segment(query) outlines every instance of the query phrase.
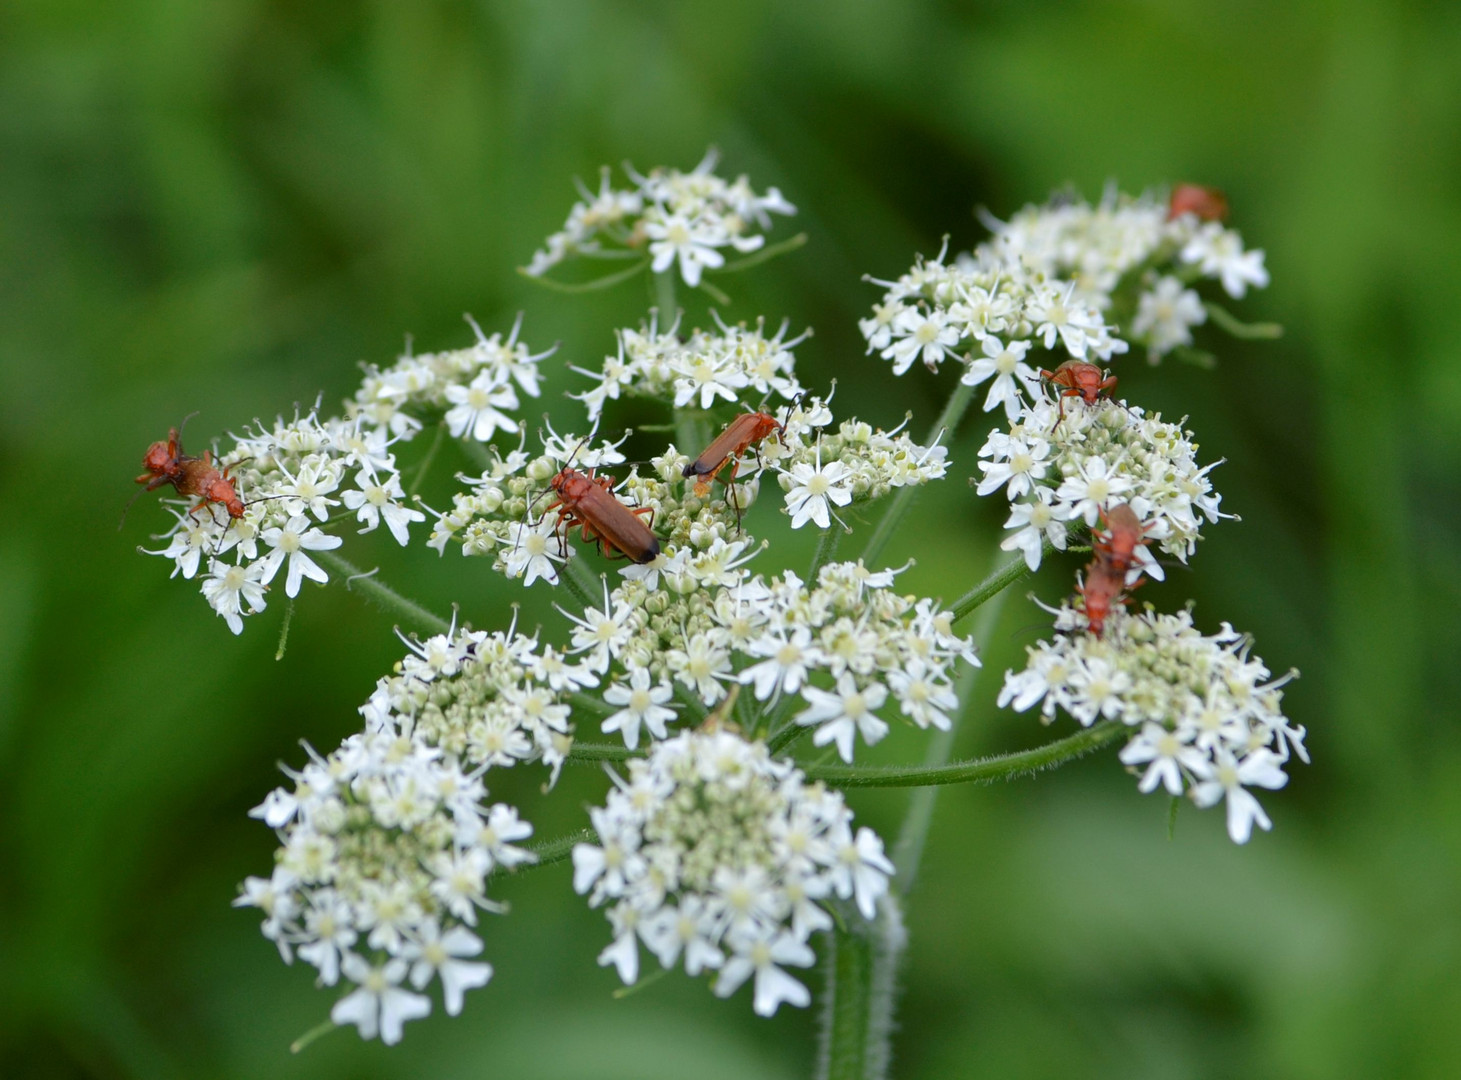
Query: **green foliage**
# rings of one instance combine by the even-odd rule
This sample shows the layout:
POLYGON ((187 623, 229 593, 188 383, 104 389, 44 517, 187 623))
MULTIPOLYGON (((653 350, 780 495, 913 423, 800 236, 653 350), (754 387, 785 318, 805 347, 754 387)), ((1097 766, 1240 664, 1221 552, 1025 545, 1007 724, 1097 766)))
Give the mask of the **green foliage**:
MULTIPOLYGON (((652 302, 649 278, 581 296, 555 296, 515 274, 602 162, 690 166, 715 142, 726 164, 798 203, 806 249, 723 280, 730 317, 787 317, 818 332, 797 354, 805 382, 838 380, 841 411, 894 425, 909 407, 922 430, 948 390, 922 374, 891 387, 884 362, 866 359, 854 323, 877 293, 860 275, 894 276, 949 232, 957 249, 978 239, 975 204, 1002 215, 1068 181, 1092 196, 1109 176, 1128 189, 1184 178, 1225 188, 1247 243, 1267 250, 1274 286, 1234 307, 1244 322, 1283 322, 1280 342, 1200 336, 1219 366, 1121 364, 1122 393, 1168 415, 1190 414, 1241 529, 1213 528, 1190 573, 1143 591, 1167 608, 1193 597, 1204 629, 1227 619, 1256 635, 1271 666, 1304 670, 1284 707, 1310 730, 1315 761, 1284 794, 1275 832, 1235 849, 1216 815, 1187 815, 1169 843, 1160 800, 1141 800, 1105 760, 1022 783, 942 792, 907 920, 912 935, 893 1068, 898 1077, 1455 1075, 1461 1068, 1459 727, 1461 564, 1453 511, 1461 467, 1461 376, 1454 331, 1461 22, 1445 5, 1136 3, 1080 6, 837 3, 688 5, 58 3, 11 4, 0 49, 0 848, 0 1075, 100 1077, 389 1076, 802 1077, 811 1070, 810 1016, 760 1020, 666 979, 622 1002, 593 960, 603 929, 554 867, 507 885, 515 909, 488 944, 499 977, 454 1022, 435 1016, 396 1051, 335 1034, 290 1060, 287 1045, 322 1017, 327 1000, 255 934, 255 915, 228 909, 236 881, 267 868, 271 838, 245 816, 302 736, 327 749, 359 722, 353 710, 400 652, 388 616, 340 587, 300 607, 281 661, 269 631, 234 638, 197 598, 132 551, 162 519, 144 497, 119 536, 114 525, 146 445, 192 410, 197 440, 350 387, 358 360, 389 361, 408 332, 427 350, 467 344, 466 310, 492 332, 525 308, 528 341, 564 341, 556 360, 592 365, 652 302)), ((918 557, 907 587, 935 594, 995 569, 975 562, 1000 523, 971 497, 960 512, 920 499, 884 558, 918 557)), ((383 577, 481 626, 546 617, 542 600, 453 555, 407 582, 388 540, 376 537, 383 577)), ((602 777, 570 769, 564 798, 535 800, 537 775, 493 780, 549 838, 575 830, 602 777)), ((987 705, 960 734, 957 758, 1007 751, 1041 741, 1031 722, 987 705)), ((1008 603, 985 662, 996 675, 1022 653, 1029 608, 1008 603)), ((889 835, 907 794, 856 793, 856 811, 889 835)), ((952 444, 952 485, 969 471, 987 425, 973 417, 952 444)), ((1071 558, 1033 579, 1037 595, 1056 600, 1078 563, 1071 558)), ((918 760, 916 747, 892 737, 885 760, 918 760)))

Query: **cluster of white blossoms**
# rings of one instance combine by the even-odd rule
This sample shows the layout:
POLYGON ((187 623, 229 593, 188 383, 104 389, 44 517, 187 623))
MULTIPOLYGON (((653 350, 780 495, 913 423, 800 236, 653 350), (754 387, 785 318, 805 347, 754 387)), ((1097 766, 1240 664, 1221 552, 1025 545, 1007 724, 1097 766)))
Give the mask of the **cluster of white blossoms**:
POLYGON ((423 427, 423 416, 442 415, 450 435, 486 443, 497 430, 517 434, 521 423, 507 413, 520 407, 517 389, 534 398, 540 396, 540 362, 553 354, 557 346, 535 355, 518 337, 523 319, 520 315, 509 334, 486 335, 474 320, 466 316, 478 340, 468 348, 400 357, 395 364, 383 370, 370 365, 349 407, 352 414, 364 417, 372 426, 388 428, 393 435, 408 438, 423 427))
MULTIPOLYGON (((833 927, 832 901, 852 901, 858 915, 871 920, 894 871, 875 832, 865 827, 853 832, 852 815, 840 793, 809 782, 791 762, 772 758, 764 744, 722 729, 685 733, 654 745, 647 758, 629 761, 627 777, 616 779, 605 806, 589 811, 600 844, 579 844, 573 849, 574 888, 596 906, 604 904, 615 940, 598 956, 600 965, 613 965, 625 984, 638 982, 641 942, 666 970, 682 965, 691 977, 714 971, 713 992, 725 998, 753 978, 753 1011, 762 1016, 773 1015, 783 1002, 803 1007, 810 1003, 810 991, 785 968, 810 966, 815 958, 808 942, 813 933, 833 927)), ((841 918, 853 917, 852 905, 841 905, 841 918)))
POLYGON ((1262 250, 1244 250, 1240 234, 1217 221, 1202 221, 1194 212, 1173 214, 1165 194, 1152 191, 1131 199, 1110 188, 1097 206, 1067 197, 1023 209, 1007 222, 984 216, 994 235, 972 252, 945 263, 946 251, 930 262, 921 259, 896 282, 877 282, 888 289, 871 317, 859 322, 869 350, 892 362, 894 374, 903 374, 917 358, 934 371, 947 359, 966 366, 961 382, 972 386, 994 378, 983 408, 988 412, 1002 403, 1013 419, 1022 393, 1038 395, 1038 367, 1028 355, 1032 347, 1061 348, 1071 359, 1106 362, 1133 343, 1145 346, 1152 361, 1193 341, 1191 328, 1206 321, 1208 308, 1191 285, 1202 279, 1217 279, 1231 297, 1242 298, 1250 285, 1262 288, 1269 283, 1262 250))
MULTIPOLYGON (((1207 474, 1216 465, 1198 466, 1193 434, 1155 414, 1147 415, 1138 407, 1102 398, 1090 407, 1078 399, 1066 398, 1062 406, 1045 400, 1025 405, 1006 431, 994 430, 980 451, 978 495, 988 495, 1003 488, 1012 506, 1005 528, 1016 530, 1001 543, 1003 550, 1020 550, 1032 571, 1040 565, 1044 540, 1063 550, 1072 529, 1098 526, 1101 512, 1120 502, 1128 503, 1143 524, 1146 538, 1165 553, 1184 562, 1195 549, 1203 518, 1212 523, 1225 516, 1218 508, 1222 497, 1214 491, 1207 474)), ((1160 580, 1164 572, 1145 547, 1137 547, 1130 582, 1144 572, 1160 580)))
POLYGON ((392 447, 439 420, 454 437, 485 441, 497 431, 519 433, 521 422, 505 414, 520 405, 514 385, 535 398, 540 392, 537 364, 553 351, 535 355, 518 339, 521 318, 508 335, 486 336, 470 318, 478 343, 467 349, 405 357, 384 371, 370 367, 348 408, 348 418, 321 417, 318 404, 306 414, 266 425, 258 421, 215 461, 218 470, 226 470, 243 512, 234 518, 225 504, 214 500, 199 507, 199 497, 164 501, 175 519, 162 549, 146 552, 175 560, 173 575, 193 579, 202 568, 202 594, 235 634, 242 633, 243 619, 264 609, 271 584, 283 569, 286 597, 296 598, 305 578, 324 584, 330 576, 309 553, 341 547, 340 526, 358 525, 357 533, 369 533, 384 525, 399 545, 408 545, 410 523, 426 521, 423 512, 410 505, 392 447))
POLYGON ((1030 647, 1024 672, 1007 672, 998 703, 1023 711, 1039 704, 1046 723, 1061 709, 1086 727, 1101 719, 1118 720, 1135 731, 1119 758, 1141 777, 1138 790, 1146 794, 1160 787, 1173 796, 1186 795, 1202 808, 1226 799, 1228 832, 1235 843, 1246 843, 1255 824, 1268 831, 1272 824, 1249 788, 1279 789, 1288 781, 1284 768, 1292 755, 1307 763, 1304 728, 1291 725, 1281 712, 1282 687, 1296 672, 1275 680, 1262 661, 1249 655, 1249 640, 1224 623, 1218 635, 1206 636, 1196 630, 1189 610, 1173 614, 1112 612, 1100 637, 1085 632, 1085 614, 1067 604, 1057 614, 1055 639, 1030 647))
POLYGON ((305 578, 325 584, 329 575, 309 554, 341 546, 342 539, 325 531, 330 524, 353 519, 363 534, 384 526, 403 547, 408 541, 408 524, 425 520, 424 513, 407 505, 388 434, 357 419, 322 418, 314 411, 265 427, 262 423, 235 440, 234 447, 220 458, 243 505, 242 517, 233 518, 216 502, 193 510, 194 498, 179 506, 165 500, 177 521, 165 535, 167 546, 149 553, 175 560, 173 575, 193 579, 203 567, 202 594, 235 634, 241 633, 244 617, 265 609, 269 584, 283 571, 285 596, 296 597, 305 578))
POLYGON ((439 976, 447 1013, 459 1014, 464 990, 486 984, 491 966, 469 959, 482 951, 474 931, 478 910, 499 911, 485 894, 488 875, 532 861, 532 854, 514 845, 533 832, 509 804, 487 805, 483 775, 490 769, 541 760, 555 780, 573 742, 567 696, 599 681, 593 669, 513 629, 492 633, 454 629, 421 642, 407 641, 410 651, 360 708, 366 727, 326 758, 313 753, 302 771, 287 770, 295 786, 275 789, 251 814, 279 832, 281 843, 272 877, 247 879, 237 904, 264 910, 263 932, 289 961, 295 954, 318 968, 320 984, 333 987, 342 977, 355 988, 336 1003, 331 1015, 336 1024, 355 1023, 364 1037, 396 1042, 404 1021, 428 1014, 429 999, 402 986, 405 979, 418 991, 439 976))
POLYGON ((533 831, 507 803, 487 806, 481 768, 466 770, 459 758, 405 734, 381 730, 351 736, 329 757, 315 756, 294 777, 294 790, 277 789, 252 814, 276 829, 282 841, 271 877, 247 879, 236 905, 262 909, 264 935, 275 942, 287 962, 295 955, 317 968, 319 984, 332 988, 343 980, 349 990, 333 1006, 330 1019, 337 1025, 354 1024, 362 1037, 398 1043, 405 1022, 429 1014, 432 1000, 421 991, 439 979, 445 1008, 451 1016, 461 1012, 465 991, 487 984, 492 966, 476 959, 484 946, 474 930, 479 911, 501 911, 486 895, 486 877, 497 867, 509 868, 533 860, 533 854, 513 844, 533 831))
MULTIPOLYGON (((643 470, 636 464, 612 491, 627 509, 653 509, 653 528, 662 550, 646 571, 653 585, 660 573, 682 574, 687 563, 702 559, 713 545, 742 535, 740 515, 757 501, 763 471, 772 468, 783 491, 784 509, 795 529, 811 523, 825 530, 839 508, 880 498, 895 488, 926 483, 947 474, 947 451, 941 444, 923 448, 902 432, 884 432, 862 421, 844 421, 831 433, 832 413, 823 398, 802 396, 782 410, 779 428, 734 462, 738 470, 733 494, 723 486, 701 485, 683 473, 693 458, 671 444, 643 470)), ((577 533, 563 527, 564 514, 575 514, 573 497, 564 498, 551 486, 565 466, 584 475, 625 461, 615 442, 596 444, 554 432, 544 438, 544 454, 530 458, 520 449, 504 456, 494 448, 492 466, 453 496, 452 507, 438 514, 428 543, 442 553, 449 542, 459 543, 465 555, 493 557, 495 569, 530 586, 539 579, 556 585, 560 566, 578 553, 577 533)), ((733 465, 728 461, 722 474, 728 480, 733 465)))
POLYGON ((606 356, 600 372, 574 367, 570 369, 596 380, 594 388, 572 396, 585 403, 590 421, 598 422, 606 401, 629 397, 654 397, 670 399, 675 407, 709 410, 718 402, 737 403, 744 399, 765 400, 774 393, 789 401, 804 393, 795 376, 792 350, 810 335, 810 330, 791 340, 785 340, 789 323, 783 323, 774 336, 766 337, 764 324, 727 326, 717 318, 719 334, 695 328, 683 340, 678 334, 678 323, 660 333, 656 315, 644 329, 619 329, 617 356, 606 356))
POLYGON ((717 541, 698 559, 685 558, 676 566, 637 568, 631 579, 605 595, 604 606, 575 618, 571 654, 584 656, 589 667, 605 674, 603 732, 620 734, 630 749, 638 745, 642 728, 654 739, 666 739, 677 693, 706 709, 722 702, 734 682, 749 687, 755 700, 771 710, 779 701, 793 724, 812 728, 815 746, 834 745, 843 761, 852 762, 856 740, 875 745, 890 731, 884 715, 896 712, 918 727, 948 729, 957 704, 952 675, 958 659, 978 665, 971 641, 952 632, 952 616, 932 601, 894 592, 894 571, 871 572, 858 561, 823 566, 813 587, 789 571, 768 581, 741 568, 744 541, 717 541), (648 578, 658 574, 666 587, 656 590, 648 578))
POLYGON ((763 247, 772 214, 793 215, 797 209, 774 187, 758 195, 743 174, 731 183, 713 173, 719 155, 712 149, 691 173, 658 167, 644 176, 624 166, 633 188, 614 188, 609 168, 603 168, 598 193, 579 185, 583 200, 574 204, 562 230, 551 235, 523 272, 540 277, 553 267, 573 257, 608 258, 633 257, 647 250, 654 273, 664 272, 677 263, 681 277, 691 287, 699 286, 703 272, 725 266, 724 248, 748 255, 763 247))

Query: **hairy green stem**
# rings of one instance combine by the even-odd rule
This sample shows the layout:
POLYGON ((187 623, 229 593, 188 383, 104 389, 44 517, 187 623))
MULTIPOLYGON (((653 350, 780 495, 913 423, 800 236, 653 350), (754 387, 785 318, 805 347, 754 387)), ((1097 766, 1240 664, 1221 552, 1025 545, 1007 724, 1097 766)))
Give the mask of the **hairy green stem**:
POLYGON ((870 766, 809 765, 803 770, 808 779, 824 781, 838 788, 869 787, 914 787, 968 783, 990 783, 1035 773, 1075 759, 1118 739, 1131 730, 1117 721, 1105 721, 1068 737, 1032 749, 938 766, 870 766))
MULTIPOLYGON (((865 565, 872 567, 910 507, 918 489, 916 485, 905 485, 895 493, 863 552, 862 559, 865 565)), ((924 445, 931 445, 942 434, 952 436, 973 398, 975 387, 959 383, 929 433, 924 445)))
POLYGON ((592 829, 581 829, 570 834, 537 843, 526 845, 526 850, 531 851, 536 857, 534 862, 522 864, 514 870, 518 873, 555 864, 569 858, 574 847, 581 843, 597 844, 599 840, 598 834, 592 829))
POLYGON ((815 586, 820 569, 829 562, 835 554, 845 530, 839 524, 835 524, 821 532, 806 581, 815 586))
MULTIPOLYGON (((997 570, 951 605, 950 612, 955 623, 959 622, 1011 585, 1032 573, 1024 559, 1019 557, 997 570)), ((1047 556, 1055 549, 1047 538, 1043 543, 1043 555, 1047 556)))
POLYGON ((825 978, 816 1067, 813 1074, 816 1080, 871 1080, 883 1074, 869 1072, 869 1045, 874 943, 869 926, 857 916, 827 933, 825 950, 825 978))
POLYGON ((408 497, 415 497, 420 490, 431 466, 434 462, 446 435, 447 430, 444 424, 438 424, 430 445, 418 466, 409 488, 406 493, 408 497))
POLYGON ((583 283, 564 283, 539 275, 529 274, 525 268, 519 267, 517 272, 525 278, 554 291, 572 294, 580 294, 605 289, 636 276, 644 271, 650 264, 650 260, 646 259, 620 271, 583 283))
POLYGON ((585 611, 591 608, 597 608, 602 601, 602 588, 600 579, 593 576, 586 566, 582 565, 581 559, 576 553, 570 555, 558 577, 559 582, 571 593, 585 611))
POLYGON ((422 630, 432 634, 449 632, 451 624, 415 602, 401 595, 374 576, 367 576, 354 565, 331 550, 312 551, 313 558, 346 579, 344 583, 348 589, 362 593, 415 629, 422 630))

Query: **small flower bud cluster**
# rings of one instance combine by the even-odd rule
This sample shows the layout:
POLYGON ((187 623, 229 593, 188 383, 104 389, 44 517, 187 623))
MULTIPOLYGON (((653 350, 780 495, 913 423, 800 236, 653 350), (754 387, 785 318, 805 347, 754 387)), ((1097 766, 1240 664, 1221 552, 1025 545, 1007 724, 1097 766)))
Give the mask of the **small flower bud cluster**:
POLYGON ((627 779, 618 779, 604 807, 590 810, 599 845, 579 844, 573 849, 574 888, 595 907, 605 904, 615 940, 598 956, 600 965, 613 965, 626 985, 638 982, 641 942, 666 970, 682 965, 691 977, 714 971, 713 993, 726 998, 754 978, 753 1010, 770 1017, 783 1002, 804 1008, 810 1001, 809 989, 784 968, 810 966, 815 959, 808 942, 812 933, 833 927, 832 899, 851 900, 862 918, 872 919, 894 871, 875 832, 865 827, 853 833, 852 816, 840 793, 807 781, 789 761, 772 759, 763 743, 749 742, 728 730, 686 732, 652 747, 649 758, 629 761, 627 779))
POLYGON ((1195 629, 1190 612, 1135 615, 1113 609, 1100 636, 1085 633, 1086 617, 1077 607, 1063 606, 1056 615, 1057 637, 1030 647, 1024 672, 1007 672, 998 702, 1023 712, 1039 703, 1043 720, 1050 723, 1059 708, 1087 727, 1101 719, 1117 719, 1135 731, 1119 757, 1134 772, 1140 772, 1139 790, 1147 794, 1160 786, 1173 796, 1185 794, 1202 808, 1226 799, 1228 832, 1235 843, 1246 843, 1255 824, 1268 831, 1272 823, 1248 788, 1280 789, 1288 782, 1284 767, 1292 755, 1308 763, 1303 727, 1293 727, 1280 711, 1282 687, 1295 673, 1274 680, 1262 661, 1249 655, 1250 641, 1225 623, 1218 634, 1206 637, 1195 629))
POLYGON ((362 1037, 398 1043, 405 1021, 428 1015, 432 1000, 420 991, 439 978, 447 1013, 459 1014, 465 991, 488 983, 492 966, 474 959, 483 949, 475 932, 478 910, 501 911, 486 895, 486 877, 497 867, 512 867, 531 860, 533 854, 513 845, 533 832, 509 804, 486 806, 480 768, 466 772, 458 758, 408 735, 382 730, 352 736, 326 759, 312 753, 310 763, 294 776, 295 790, 278 789, 251 813, 277 830, 281 843, 272 877, 247 879, 235 906, 255 906, 264 912, 263 934, 276 943, 287 962, 296 954, 317 969, 319 984, 333 987, 343 979, 351 989, 331 1009, 335 1025, 354 1024, 362 1037))
MULTIPOLYGON (((980 452, 982 477, 976 489, 982 497, 1003 488, 1013 507, 1004 527, 1017 530, 1000 544, 1004 550, 1021 550, 1031 570, 1039 567, 1044 539, 1063 551, 1072 528, 1097 525, 1100 513, 1116 502, 1128 502, 1145 529, 1145 536, 1162 551, 1184 562, 1196 548, 1201 520, 1218 521, 1220 498, 1207 477, 1213 465, 1198 467, 1192 434, 1154 414, 1148 416, 1138 407, 1101 398, 1093 407, 1078 399, 1063 399, 1063 406, 1045 400, 1024 407, 1007 432, 994 430, 980 452)), ((1138 547, 1132 581, 1143 572, 1161 580, 1163 572, 1144 547, 1138 547)))
POLYGON ((695 328, 683 341, 677 334, 677 325, 659 333, 656 320, 640 330, 620 329, 617 355, 606 357, 598 373, 575 367, 571 369, 598 381, 595 387, 573 396, 585 403, 590 421, 598 421, 607 400, 618 400, 622 395, 671 398, 675 407, 708 410, 718 402, 761 401, 774 393, 789 401, 803 392, 795 376, 792 350, 811 333, 785 341, 788 325, 784 322, 775 335, 767 338, 763 320, 753 328, 742 324, 727 326, 717 318, 719 334, 695 328))
POLYGON ((597 194, 579 185, 584 200, 573 205, 563 230, 550 236, 525 269, 528 275, 541 276, 556 265, 576 256, 615 258, 647 249, 656 274, 678 262, 680 274, 689 287, 698 287, 703 272, 725 266, 724 248, 747 254, 763 247, 772 213, 791 215, 797 211, 775 187, 758 196, 744 175, 730 183, 713 173, 719 155, 712 149, 691 173, 658 167, 643 177, 627 166, 624 170, 635 186, 631 189, 614 188, 609 168, 603 168, 597 194))
POLYGON ((348 408, 374 426, 387 428, 396 436, 408 438, 423 427, 422 414, 442 413, 451 436, 485 442, 498 430, 517 434, 521 422, 506 413, 521 407, 514 384, 530 397, 540 396, 538 364, 557 348, 534 355, 519 339, 521 315, 505 339, 499 332, 488 337, 470 316, 466 317, 478 340, 468 348, 401 357, 395 364, 383 370, 371 365, 348 408))
POLYGON ((170 542, 161 550, 147 552, 175 560, 174 574, 193 579, 206 558, 201 592, 235 635, 242 632, 243 618, 266 608, 265 590, 283 568, 286 596, 296 597, 305 578, 324 584, 329 576, 308 554, 341 546, 342 538, 326 533, 324 526, 351 516, 369 533, 384 523, 394 539, 404 546, 408 541, 408 524, 425 520, 421 512, 408 506, 386 432, 366 427, 359 420, 322 419, 313 411, 255 429, 236 439, 234 448, 220 458, 244 504, 243 516, 234 518, 209 505, 197 510, 173 510, 177 522, 165 536, 170 542))
POLYGON ((644 568, 606 597, 603 611, 591 609, 575 622, 572 653, 584 654, 591 669, 608 673, 612 663, 628 677, 606 674, 605 701, 619 709, 602 722, 605 733, 620 732, 629 748, 637 747, 641 725, 655 738, 666 738, 665 723, 675 715, 668 703, 676 687, 709 707, 722 701, 731 682, 750 687, 756 700, 772 706, 785 694, 798 695, 806 707, 792 718, 796 724, 815 728, 814 745, 835 744, 843 761, 852 762, 856 738, 872 746, 890 730, 880 714, 896 702, 899 712, 918 727, 948 729, 957 702, 950 675, 958 658, 978 665, 971 642, 952 633, 952 618, 932 601, 893 592, 894 571, 869 572, 860 562, 828 564, 811 588, 790 572, 768 582, 739 568, 740 545, 718 541, 698 558, 652 570, 644 568), (652 572, 665 578, 666 587, 656 591, 648 579, 652 572))

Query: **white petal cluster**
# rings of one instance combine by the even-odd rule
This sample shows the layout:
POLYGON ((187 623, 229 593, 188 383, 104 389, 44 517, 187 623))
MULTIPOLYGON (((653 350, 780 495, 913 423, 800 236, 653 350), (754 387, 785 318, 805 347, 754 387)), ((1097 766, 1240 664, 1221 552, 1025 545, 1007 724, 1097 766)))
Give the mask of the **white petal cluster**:
POLYGON ((555 780, 573 742, 568 693, 598 683, 596 672, 578 662, 567 662, 562 654, 513 628, 506 632, 457 630, 408 644, 411 650, 392 675, 380 679, 372 696, 361 710, 369 731, 406 734, 464 762, 472 769, 508 767, 521 762, 543 761, 555 780))
POLYGON ((610 715, 601 726, 606 733, 620 733, 628 747, 638 746, 641 727, 654 739, 666 738, 672 689, 708 708, 721 702, 734 682, 747 687, 756 700, 773 706, 786 695, 801 705, 790 721, 813 729, 816 746, 835 745, 842 759, 851 763, 857 740, 872 746, 889 732, 887 717, 900 715, 918 727, 947 729, 957 705, 952 676, 958 659, 978 664, 970 641, 951 632, 952 618, 932 601, 894 592, 892 571, 869 572, 860 562, 828 564, 811 587, 789 572, 768 581, 742 569, 744 542, 716 540, 696 556, 685 550, 655 566, 631 568, 630 579, 605 595, 604 607, 576 618, 571 651, 614 687, 604 694, 610 715))
MULTIPOLYGON (((934 370, 947 358, 967 365, 963 381, 976 384, 996 375, 985 409, 1004 403, 1008 410, 1019 386, 1034 392, 1035 369, 1018 345, 1058 346, 1072 358, 1095 362, 1127 351, 1127 341, 1145 346, 1152 361, 1191 341, 1190 327, 1205 322, 1206 311, 1191 285, 1200 279, 1218 280, 1230 297, 1242 298, 1248 286, 1264 287, 1269 283, 1262 250, 1245 251, 1239 234, 1216 221, 1203 222, 1190 212, 1171 219, 1166 192, 1149 191, 1134 199, 1109 188, 1097 205, 1062 195, 1045 204, 1028 206, 1005 222, 985 215, 993 236, 968 254, 946 264, 943 253, 933 262, 919 261, 909 272, 890 284, 872 316, 859 322, 870 349, 892 361, 895 375, 905 372, 917 358, 934 370)), ((1062 357, 1054 357, 1045 365, 1053 369, 1062 357)))
POLYGON ((1207 637, 1195 629, 1190 611, 1171 614, 1112 612, 1099 638, 1085 632, 1084 614, 1068 605, 1057 612, 1057 637, 1030 647, 1024 672, 1007 672, 998 702, 1023 712, 1039 703, 1044 721, 1051 722, 1059 708, 1087 727, 1100 719, 1116 719, 1134 730, 1120 757, 1133 773, 1140 773, 1139 790, 1146 794, 1160 787, 1173 796, 1185 794, 1202 808, 1226 800, 1228 832, 1235 843, 1246 843, 1254 825, 1267 831, 1272 824, 1249 788, 1279 789, 1288 781, 1284 768, 1292 755, 1307 763, 1303 728, 1291 725, 1281 712, 1282 687, 1295 673, 1274 680, 1263 662, 1249 654, 1250 641, 1225 623, 1218 634, 1207 637))
POLYGON ((972 256, 945 263, 946 251, 931 261, 921 259, 895 282, 880 282, 887 290, 871 316, 858 322, 871 351, 890 361, 894 375, 904 374, 917 360, 935 372, 946 361, 965 366, 962 382, 975 386, 993 378, 984 406, 987 412, 1002 404, 1012 412, 1023 395, 1038 396, 1040 363, 1053 368, 1067 357, 1090 362, 1105 361, 1129 349, 1095 303, 1078 291, 1076 284, 1000 262, 983 247, 972 256), (1032 348, 1060 351, 1050 358, 1027 355, 1032 348))
POLYGON ((717 403, 760 402, 775 394, 789 401, 803 392, 795 377, 793 349, 810 335, 810 331, 786 341, 788 323, 783 323, 774 336, 766 336, 764 322, 726 326, 717 319, 717 333, 696 329, 681 339, 677 324, 660 333, 657 320, 638 330, 618 330, 618 354, 606 357, 600 371, 572 369, 597 381, 595 387, 574 396, 585 403, 590 421, 598 421, 606 401, 628 396, 652 396, 672 401, 674 406, 708 410, 717 403))
POLYGON ((309 554, 339 547, 343 539, 326 531, 342 518, 361 524, 360 533, 372 532, 383 524, 400 545, 408 543, 408 524, 425 520, 422 512, 407 505, 388 436, 356 419, 321 418, 316 410, 246 431, 220 459, 245 507, 242 518, 232 518, 215 504, 197 510, 173 509, 175 523, 162 550, 148 552, 174 559, 174 575, 192 578, 203 568, 202 592, 235 634, 242 632, 243 618, 264 609, 267 589, 283 571, 284 593, 292 599, 299 593, 304 578, 325 584, 329 575, 309 554))
POLYGON ((626 985, 639 981, 640 943, 668 970, 682 965, 690 976, 714 972, 713 992, 724 998, 752 980, 754 1012, 772 1016, 783 1002, 804 1008, 811 1000, 807 987, 786 969, 813 965, 810 935, 833 927, 832 903, 841 899, 841 917, 873 918, 894 868, 884 854, 881 840, 868 827, 853 831, 852 816, 840 793, 809 782, 789 761, 772 759, 765 746, 724 729, 685 733, 654 745, 647 759, 632 760, 603 805, 590 812, 599 843, 574 847, 574 888, 594 906, 606 905, 615 940, 598 957, 600 965, 613 965, 626 985))
POLYGON ((625 166, 633 188, 614 188, 609 168, 602 169, 599 190, 595 193, 579 185, 583 200, 574 204, 562 230, 548 237, 543 248, 536 252, 524 272, 537 277, 572 257, 617 258, 647 250, 657 274, 676 264, 686 285, 697 287, 704 271, 723 267, 727 248, 743 254, 762 248, 773 214, 791 215, 797 211, 774 187, 758 195, 744 175, 730 182, 713 173, 719 155, 712 149, 692 172, 658 168, 643 176, 625 166))
MULTIPOLYGON (((1152 547, 1185 562, 1196 546, 1202 521, 1217 522, 1221 497, 1213 488, 1207 475, 1215 465, 1199 466, 1193 434, 1137 407, 1103 398, 1090 407, 1078 399, 1065 399, 1062 419, 1059 405, 1045 400, 1025 406, 1007 431, 993 430, 980 452, 978 494, 987 495, 1003 489, 1012 505, 1006 528, 1015 530, 1000 545, 1006 550, 1021 550, 1032 570, 1039 566, 1044 539, 1063 550, 1072 529, 1099 526, 1101 509, 1128 502, 1143 524, 1152 547)), ((1161 567, 1139 547, 1140 570, 1161 579, 1161 567)))
POLYGON ((432 999, 422 992, 438 979, 447 1013, 459 1014, 465 991, 488 983, 492 966, 477 959, 483 944, 474 931, 479 911, 498 910, 486 893, 486 878, 496 867, 510 867, 532 860, 532 853, 514 845, 533 831, 507 803, 488 806, 480 768, 468 772, 458 758, 406 734, 380 730, 350 737, 329 757, 316 756, 294 776, 294 790, 279 788, 251 813, 277 830, 281 844, 271 877, 247 879, 235 904, 263 910, 263 935, 275 942, 286 961, 296 956, 317 968, 319 984, 348 988, 330 1012, 335 1025, 354 1024, 363 1038, 399 1042, 405 1021, 428 1015, 432 999))
POLYGON ((363 416, 370 425, 387 428, 393 435, 408 438, 423 427, 423 416, 443 415, 451 436, 487 442, 496 430, 518 433, 521 421, 507 414, 521 407, 518 390, 531 397, 540 396, 540 374, 537 365, 555 351, 556 347, 535 355, 518 337, 522 321, 520 316, 506 337, 497 332, 488 337, 470 316, 466 317, 477 340, 468 348, 400 357, 394 365, 384 369, 368 365, 362 384, 349 404, 352 414, 363 416))

